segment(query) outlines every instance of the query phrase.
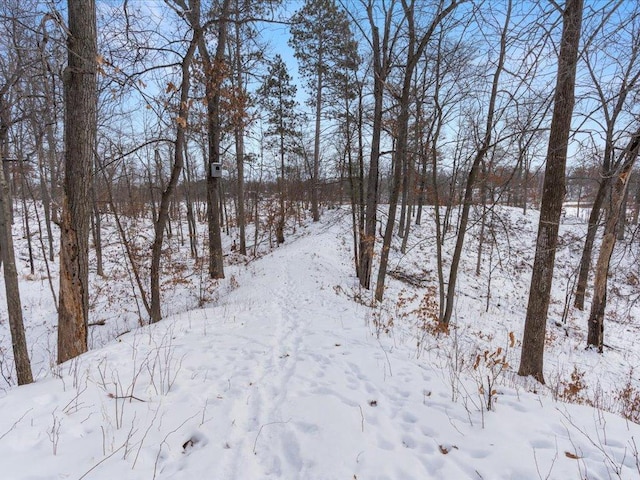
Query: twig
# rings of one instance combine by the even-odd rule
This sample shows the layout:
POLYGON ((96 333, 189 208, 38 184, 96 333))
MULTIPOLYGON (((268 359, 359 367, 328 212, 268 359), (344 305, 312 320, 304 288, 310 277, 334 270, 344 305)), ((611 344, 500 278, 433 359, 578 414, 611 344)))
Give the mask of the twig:
POLYGON ((146 404, 146 400, 141 399, 133 395, 116 395, 109 393, 108 395, 109 397, 117 400, 118 399, 133 399, 137 400, 141 402, 145 402, 146 404))
POLYGON ((12 431, 13 431, 19 422, 23 420, 26 415, 33 409, 29 408, 21 417, 17 419, 7 431, 1 435, 0 436, 0 440, 2 439, 12 431))
POLYGON ((93 466, 81 476, 78 480, 82 480, 84 478, 91 472, 107 460, 113 456, 123 448, 124 448, 127 442, 125 440, 125 443, 124 443, 110 454, 93 466))
POLYGON ((264 427, 276 424, 286 424, 290 422, 290 419, 286 421, 280 421, 272 422, 261 425, 255 439, 253 447, 253 451, 254 455, 258 455, 257 454, 256 448, 258 439, 264 427))
POLYGON ((383 346, 379 339, 377 339, 378 341, 378 343, 385 356, 389 369, 389 376, 393 376, 391 365, 389 358, 386 351, 383 346))
POLYGON ((173 430, 167 433, 167 434, 164 438, 160 444, 160 447, 158 451, 154 465, 153 474, 152 480, 155 480, 157 473, 158 465, 162 451, 163 445, 167 444, 167 440, 169 436, 176 432, 191 420, 199 414, 196 413, 186 419, 178 426, 173 430))

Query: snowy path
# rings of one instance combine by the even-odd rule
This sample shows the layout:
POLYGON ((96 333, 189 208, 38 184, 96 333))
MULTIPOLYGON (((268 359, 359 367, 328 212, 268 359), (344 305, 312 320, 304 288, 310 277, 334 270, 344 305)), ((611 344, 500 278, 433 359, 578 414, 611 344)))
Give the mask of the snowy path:
MULTIPOLYGON (((324 396, 333 396, 344 402, 344 398, 331 389, 334 375, 327 375, 328 366, 344 369, 336 360, 334 351, 343 347, 338 342, 342 325, 336 324, 334 308, 336 293, 325 281, 329 278, 339 278, 339 273, 330 271, 335 268, 330 258, 323 258, 317 251, 318 237, 301 238, 295 250, 280 249, 274 253, 269 261, 269 268, 259 273, 257 280, 259 284, 252 287, 249 302, 260 305, 264 308, 260 327, 254 324, 253 339, 262 339, 264 350, 250 373, 251 392, 245 405, 237 405, 234 411, 246 429, 233 432, 231 461, 222 468, 222 478, 237 479, 270 477, 279 478, 308 478, 310 465, 304 463, 309 452, 303 452, 304 437, 322 435, 322 423, 327 423, 324 396), (253 456, 256 462, 246 462, 253 456)), ((352 417, 358 421, 359 415, 355 409, 352 417)), ((357 405, 349 401, 352 408, 357 405)))
POLYGON ((639 426, 585 407, 563 405, 515 389, 501 388, 495 413, 483 411, 474 379, 460 377, 458 400, 451 401, 453 375, 442 359, 415 358, 415 345, 408 336, 405 344, 392 336, 375 337, 367 320, 373 311, 346 296, 352 267, 347 247, 341 242, 348 236, 348 227, 337 222, 309 227, 310 232, 245 267, 235 269, 215 307, 175 316, 152 327, 131 332, 109 346, 62 367, 60 377, 15 390, 0 400, 0 460, 6 480, 85 479, 257 480, 268 479, 297 480, 514 479, 640 478, 632 441, 640 438, 639 426))

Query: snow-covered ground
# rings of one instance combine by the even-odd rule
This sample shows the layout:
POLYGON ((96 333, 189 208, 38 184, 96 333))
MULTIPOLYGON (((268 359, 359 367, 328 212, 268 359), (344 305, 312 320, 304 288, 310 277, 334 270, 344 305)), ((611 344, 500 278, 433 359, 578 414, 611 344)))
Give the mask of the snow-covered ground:
MULTIPOLYGON (((39 379, 34 385, 5 389, 0 400, 0 479, 284 479, 288 480, 451 479, 640 479, 640 426, 605 410, 621 410, 619 396, 626 384, 637 390, 639 382, 632 367, 640 365, 636 309, 629 299, 635 289, 621 281, 632 272, 618 255, 613 281, 618 291, 610 299, 615 314, 605 334, 611 347, 602 355, 584 351, 586 312, 572 312, 562 321, 564 293, 571 280, 585 224, 569 222, 562 229, 563 246, 550 314, 545 388, 516 376, 537 215, 499 209, 493 225, 494 247, 485 244, 481 277, 474 276, 477 239, 470 233, 452 328, 448 335, 433 330, 435 266, 431 221, 425 217, 424 226, 414 232, 406 255, 393 250, 391 270, 426 280, 421 287, 390 277, 386 303, 370 307, 370 292, 360 291, 353 276, 349 216, 345 210, 326 211, 322 222, 302 228, 287 243, 260 259, 227 267, 227 279, 213 286, 196 276, 182 281, 166 279, 164 292, 169 311, 186 310, 191 289, 206 307, 174 315, 151 327, 135 328, 135 305, 124 301, 128 283, 93 278, 103 295, 96 295, 91 315, 107 324, 93 327, 93 345, 106 345, 48 372, 47 353, 55 343, 54 315, 46 278, 25 278, 22 283, 29 337, 39 379), (598 408, 561 402, 561 398, 595 404, 598 408), (109 334, 132 329, 109 342, 109 334)), ((6 325, 1 326, 5 366, 9 357, 6 325)))

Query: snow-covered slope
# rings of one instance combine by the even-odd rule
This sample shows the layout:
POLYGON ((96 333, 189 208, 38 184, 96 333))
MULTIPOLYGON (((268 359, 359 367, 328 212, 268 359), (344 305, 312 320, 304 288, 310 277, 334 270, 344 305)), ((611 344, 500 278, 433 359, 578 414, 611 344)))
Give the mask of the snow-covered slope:
MULTIPOLYGON (((336 212, 327 214, 322 224, 309 226, 303 235, 253 263, 228 269, 228 286, 213 307, 169 317, 158 324, 129 332, 110 344, 61 366, 53 377, 9 391, 0 401, 0 479, 240 479, 335 480, 404 479, 640 479, 640 426, 593 408, 554 401, 548 393, 528 393, 506 362, 496 367, 504 353, 478 358, 478 365, 461 368, 459 359, 470 352, 458 352, 453 336, 434 333, 417 349, 415 332, 402 323, 387 329, 389 305, 385 314, 353 299, 359 295, 352 273, 348 226, 336 212), (496 380, 494 392, 483 388, 486 378, 496 380), (492 397, 492 411, 487 411, 487 398, 492 397)), ((512 340, 499 328, 487 331, 508 349, 512 340)), ((391 285, 392 305, 397 304, 399 285, 391 285)))

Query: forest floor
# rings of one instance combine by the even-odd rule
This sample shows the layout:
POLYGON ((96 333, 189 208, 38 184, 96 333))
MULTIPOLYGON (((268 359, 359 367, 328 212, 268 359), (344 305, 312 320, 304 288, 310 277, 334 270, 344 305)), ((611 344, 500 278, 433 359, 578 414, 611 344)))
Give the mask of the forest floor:
MULTIPOLYGON (((371 293, 360 290, 354 276, 348 211, 326 210, 322 222, 295 228, 285 244, 248 263, 235 254, 227 258, 226 280, 208 283, 172 242, 166 254, 175 256, 164 282, 165 319, 156 325, 137 327, 141 311, 117 240, 106 238, 109 277, 93 277, 92 322, 91 352, 60 366, 53 365, 55 346, 55 305, 41 259, 36 274, 24 273, 21 281, 28 338, 38 382, 24 387, 10 387, 12 365, 6 320, 0 324, 3 389, 0 395, 0 478, 12 480, 78 479, 209 479, 232 480, 269 479, 303 480, 438 479, 640 479, 640 426, 622 417, 638 418, 640 381, 634 367, 640 366, 639 324, 636 304, 638 263, 632 259, 638 243, 629 242, 616 250, 605 336, 608 347, 602 355, 584 349, 587 313, 564 308, 586 227, 581 219, 565 219, 549 323, 545 365, 546 387, 516 375, 538 213, 496 208, 481 263, 481 275, 475 276, 478 225, 469 234, 452 327, 447 334, 434 328, 437 302, 432 220, 425 217, 422 227, 414 229, 406 255, 393 250, 386 301, 372 306, 371 293)), ((140 246, 149 239, 138 235, 140 246)))

